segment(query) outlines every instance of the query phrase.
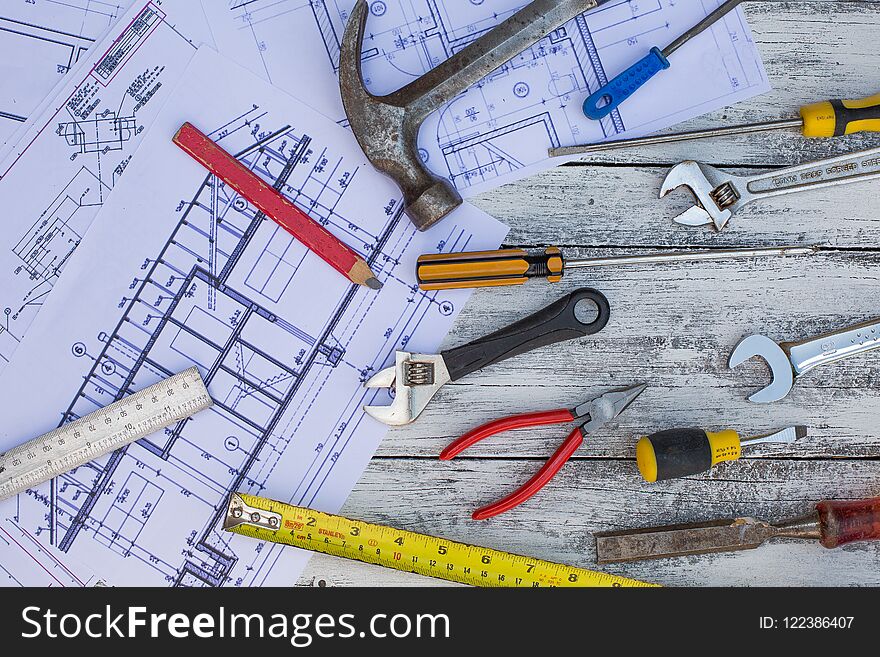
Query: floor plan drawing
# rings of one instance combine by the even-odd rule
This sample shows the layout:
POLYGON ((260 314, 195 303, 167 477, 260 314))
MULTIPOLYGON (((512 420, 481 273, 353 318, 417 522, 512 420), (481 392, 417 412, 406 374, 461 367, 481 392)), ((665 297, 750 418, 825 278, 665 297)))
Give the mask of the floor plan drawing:
POLYGON ((9 140, 67 72, 79 61, 84 54, 127 10, 134 0, 5 0, 0 8, 0 107, 0 145, 9 140))
MULTIPOLYGON (((586 96, 658 45, 662 48, 718 6, 720 0, 614 0, 565 24, 428 118, 419 134, 423 158, 435 172, 449 177, 465 195, 489 189, 559 163, 548 161, 547 147, 601 140, 623 134, 630 136, 651 132, 770 89, 763 66, 742 13, 736 11, 677 53, 675 65, 601 123, 585 118, 581 107, 586 96)), ((292 94, 308 88, 308 102, 335 121, 345 121, 337 84, 339 44, 354 0, 202 0, 219 50, 292 94)), ((525 4, 522 0, 370 0, 363 54, 363 73, 370 91, 385 94, 406 84, 466 46, 525 4)))
POLYGON ((230 491, 247 491, 334 511, 340 507, 388 428, 364 414, 362 405, 387 401, 387 391, 366 390, 363 381, 392 360, 395 349, 436 350, 470 292, 422 293, 415 282, 415 258, 424 251, 497 248, 507 229, 467 203, 433 231, 418 234, 403 214, 398 189, 369 166, 349 132, 212 51, 202 48, 98 218, 0 381, 0 395, 13 395, 0 438, 0 450, 36 427, 74 419, 188 366, 197 365, 215 402, 213 408, 0 505, 0 513, 61 561, 68 556, 111 584, 198 586, 292 585, 305 560, 301 553, 225 533, 217 526, 230 491), (350 283, 178 149, 170 139, 183 120, 194 120, 246 165, 364 256, 385 286, 378 293, 350 283), (37 369, 51 363, 56 378, 52 390, 15 413, 15 390, 25 390, 37 369))
MULTIPOLYGON (((0 201, 6 210, 5 231, 0 246, 0 373, 55 283, 59 273, 129 163, 145 131, 201 42, 211 39, 200 5, 187 0, 139 0, 98 46, 92 48, 40 116, 29 123, 22 137, 0 163, 0 201)), ((103 3, 85 3, 95 9, 103 3)))

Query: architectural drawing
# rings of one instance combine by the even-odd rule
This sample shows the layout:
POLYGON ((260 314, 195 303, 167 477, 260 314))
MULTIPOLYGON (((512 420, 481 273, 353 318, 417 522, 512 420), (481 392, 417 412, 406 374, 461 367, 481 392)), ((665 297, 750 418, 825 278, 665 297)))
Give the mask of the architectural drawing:
POLYGON ((97 585, 101 581, 80 563, 70 567, 70 559, 65 555, 63 561, 55 549, 43 545, 18 523, 19 514, 15 513, 10 516, 0 519, 0 586, 69 587, 81 587, 97 585))
POLYGON ((140 131, 138 127, 134 116, 124 117, 119 117, 109 108, 85 121, 73 121, 58 123, 57 134, 65 139, 68 145, 76 149, 71 157, 75 158, 77 154, 98 153, 107 154, 111 151, 118 151, 123 150, 124 144, 140 131))
POLYGON ((13 513, 29 539, 60 558, 72 557, 112 584, 162 584, 180 586, 292 584, 305 560, 296 552, 224 533, 218 526, 229 492, 239 490, 334 510, 341 505, 387 428, 364 415, 361 406, 388 392, 363 389, 363 381, 390 361, 397 348, 436 349, 469 293, 423 293, 414 282, 414 260, 422 251, 498 247, 507 229, 468 204, 430 233, 417 233, 403 214, 397 189, 366 163, 353 138, 343 129, 207 49, 202 49, 118 186, 0 381, 0 392, 13 408, 35 370, 51 363, 55 378, 48 395, 22 402, 26 410, 5 420, 0 448, 53 417, 71 421, 187 366, 198 365, 214 401, 215 407, 0 506, 0 515, 13 513), (350 283, 179 150, 169 139, 185 118, 196 120, 246 165, 361 253, 385 285, 378 293, 350 283), (253 103, 229 115, 246 98, 253 103))
MULTIPOLYGON (((83 235, 129 163, 147 127, 208 32, 200 6, 188 0, 139 0, 104 40, 91 51, 61 87, 39 117, 29 124, 22 136, 0 165, 0 200, 5 210, 4 234, 0 241, 0 360, 1 373, 83 235)), ((118 13, 119 4, 74 0, 68 7, 90 8, 86 16, 99 15, 108 21, 118 13)), ((81 26, 96 27, 96 19, 81 26)))
POLYGON ((0 9, 0 115, 0 145, 9 140, 67 72, 78 62, 83 55, 121 16, 134 0, 4 0, 0 9))
MULTIPOLYGON (((450 177, 464 194, 474 194, 548 167, 547 147, 650 132, 768 90, 766 75, 742 13, 737 11, 676 54, 675 65, 600 124, 584 118, 581 108, 584 99, 611 77, 643 56, 654 45, 664 46, 716 7, 721 0, 615 0, 564 25, 430 117, 421 130, 422 155, 434 172, 450 177)), ((353 0, 202 0, 219 49, 293 95, 308 89, 308 102, 334 120, 344 121, 336 74, 340 41, 353 0)), ((475 40, 526 3, 521 0, 371 0, 364 46, 364 77, 373 93, 387 93, 404 85, 475 40)))

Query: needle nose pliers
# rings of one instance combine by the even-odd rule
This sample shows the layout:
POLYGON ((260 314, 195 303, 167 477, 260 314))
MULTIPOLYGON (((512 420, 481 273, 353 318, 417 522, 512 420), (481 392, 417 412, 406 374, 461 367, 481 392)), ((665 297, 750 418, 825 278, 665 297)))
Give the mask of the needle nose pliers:
POLYGON ((522 414, 496 420, 475 428, 450 444, 440 454, 440 460, 450 460, 468 448, 486 438, 513 429, 561 424, 573 421, 581 423, 568 436, 563 443, 535 475, 510 495, 477 510, 472 514, 473 520, 484 520, 501 514, 521 504, 533 496, 555 476, 583 442, 585 434, 591 434, 622 413, 646 388, 646 383, 623 390, 607 393, 571 409, 564 409, 522 414))

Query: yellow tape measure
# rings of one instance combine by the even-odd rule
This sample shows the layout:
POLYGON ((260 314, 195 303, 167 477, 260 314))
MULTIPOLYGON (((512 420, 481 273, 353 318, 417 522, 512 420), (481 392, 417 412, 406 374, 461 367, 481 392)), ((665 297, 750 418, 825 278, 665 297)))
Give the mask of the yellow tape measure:
POLYGON ((469 585, 489 587, 647 587, 653 585, 635 580, 457 542, 422 534, 346 518, 245 494, 232 494, 224 521, 224 529, 260 540, 281 544, 469 585))

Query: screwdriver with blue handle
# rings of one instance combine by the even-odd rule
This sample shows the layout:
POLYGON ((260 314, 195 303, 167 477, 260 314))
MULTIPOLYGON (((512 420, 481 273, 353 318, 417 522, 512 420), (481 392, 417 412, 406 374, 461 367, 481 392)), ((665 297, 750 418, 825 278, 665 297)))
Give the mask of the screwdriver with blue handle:
POLYGON ((660 72, 671 67, 669 57, 686 43, 710 27, 737 7, 744 0, 727 0, 704 19, 674 41, 663 50, 657 47, 652 48, 648 55, 603 86, 587 98, 582 109, 587 117, 596 120, 604 119, 652 78, 660 72))
POLYGON ((711 432, 699 428, 671 429, 644 436, 637 442, 636 455, 637 464, 642 477, 649 483, 693 475, 707 471, 721 462, 740 460, 743 446, 770 443, 792 443, 807 435, 807 428, 803 426, 793 426, 768 434, 742 439, 736 431, 730 430, 711 432))

